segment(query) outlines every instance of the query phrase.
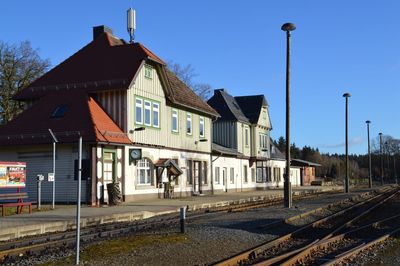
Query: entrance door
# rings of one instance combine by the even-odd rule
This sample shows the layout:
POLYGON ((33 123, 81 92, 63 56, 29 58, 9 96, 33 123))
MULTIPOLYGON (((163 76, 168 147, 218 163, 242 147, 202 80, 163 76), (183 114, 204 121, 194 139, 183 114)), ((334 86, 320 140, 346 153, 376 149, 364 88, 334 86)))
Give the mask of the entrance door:
POLYGON ((193 188, 195 193, 199 193, 200 191, 200 169, 201 163, 197 161, 194 162, 194 166, 193 173, 194 171, 193 182, 193 188))
POLYGON ((225 166, 222 170, 223 186, 223 191, 227 192, 227 169, 225 166))
POLYGON ((108 203, 108 197, 107 184, 111 183, 116 180, 114 179, 116 178, 115 171, 115 153, 113 152, 104 152, 103 159, 103 175, 104 201, 108 203))

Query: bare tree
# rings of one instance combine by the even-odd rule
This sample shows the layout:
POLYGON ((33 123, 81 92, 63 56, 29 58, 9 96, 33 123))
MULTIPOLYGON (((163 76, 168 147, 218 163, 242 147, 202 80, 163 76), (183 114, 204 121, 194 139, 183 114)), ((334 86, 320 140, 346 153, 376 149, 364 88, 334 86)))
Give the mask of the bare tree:
POLYGON ((30 42, 26 41, 22 42, 18 45, 11 45, 4 42, 0 41, 0 123, 4 124, 13 119, 16 115, 20 113, 23 107, 22 103, 12 100, 13 95, 26 87, 45 72, 50 65, 49 60, 44 60, 39 57, 37 50, 32 49, 30 42))
POLYGON ((197 76, 198 76, 195 71, 195 70, 191 64, 189 64, 185 66, 183 66, 177 63, 170 61, 167 63, 169 69, 182 81, 190 88, 199 96, 205 101, 208 99, 212 92, 212 88, 210 84, 204 83, 195 83, 193 79, 197 76))

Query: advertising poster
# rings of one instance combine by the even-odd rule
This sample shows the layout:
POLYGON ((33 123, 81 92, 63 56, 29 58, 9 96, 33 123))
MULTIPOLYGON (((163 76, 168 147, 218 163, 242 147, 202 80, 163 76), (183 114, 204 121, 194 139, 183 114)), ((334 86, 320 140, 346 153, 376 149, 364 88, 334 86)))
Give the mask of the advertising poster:
POLYGON ((0 188, 21 188, 25 187, 26 179, 26 163, 24 162, 0 162, 0 188))

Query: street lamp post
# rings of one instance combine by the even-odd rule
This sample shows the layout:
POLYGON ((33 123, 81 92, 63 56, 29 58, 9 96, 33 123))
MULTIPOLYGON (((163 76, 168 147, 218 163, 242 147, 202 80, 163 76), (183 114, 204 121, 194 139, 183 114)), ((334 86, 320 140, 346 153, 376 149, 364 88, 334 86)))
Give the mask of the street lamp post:
POLYGON ((286 171, 284 181, 284 206, 288 208, 292 208, 292 198, 290 178, 290 51, 291 31, 295 30, 296 26, 292 23, 286 23, 282 25, 281 30, 286 32, 287 39, 286 60, 286 171))
POLYGON ((348 98, 352 96, 348 93, 344 93, 343 96, 344 97, 346 98, 345 117, 345 169, 346 176, 345 174, 345 193, 349 193, 349 172, 348 153, 348 98))
POLYGON ((372 188, 372 167, 371 158, 370 141, 370 125, 371 121, 369 120, 366 121, 367 127, 368 144, 368 148, 369 164, 369 188, 372 188))
POLYGON ((380 144, 380 153, 381 169, 380 168, 381 172, 380 170, 381 178, 381 184, 382 186, 384 185, 383 174, 384 176, 383 169, 383 154, 382 139, 382 135, 384 134, 380 133, 379 132, 380 144))

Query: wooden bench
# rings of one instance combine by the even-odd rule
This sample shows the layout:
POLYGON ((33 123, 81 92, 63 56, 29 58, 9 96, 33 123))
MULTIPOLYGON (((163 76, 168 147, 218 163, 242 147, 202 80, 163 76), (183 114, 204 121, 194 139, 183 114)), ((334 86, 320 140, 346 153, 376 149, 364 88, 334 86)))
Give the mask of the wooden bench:
POLYGON ((6 216, 6 208, 9 207, 17 207, 17 209, 16 213, 18 214, 22 213, 23 209, 24 206, 28 206, 29 210, 29 213, 32 213, 32 202, 25 202, 22 200, 28 198, 28 194, 26 193, 9 193, 7 194, 0 194, 0 200, 4 201, 7 200, 17 200, 17 202, 8 202, 0 203, 0 204, 2 211, 2 216, 6 216))

